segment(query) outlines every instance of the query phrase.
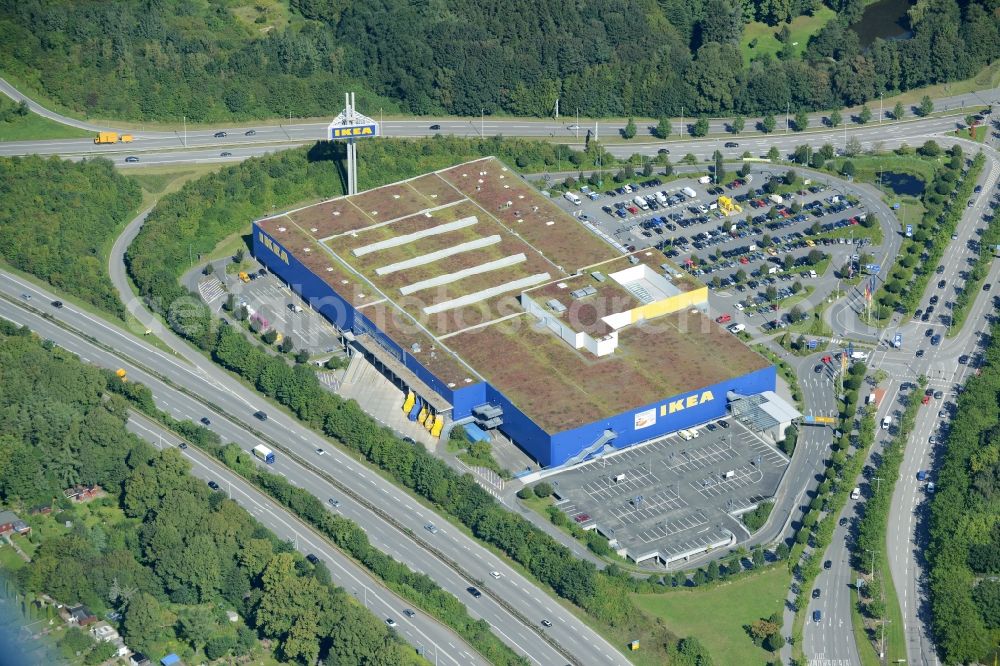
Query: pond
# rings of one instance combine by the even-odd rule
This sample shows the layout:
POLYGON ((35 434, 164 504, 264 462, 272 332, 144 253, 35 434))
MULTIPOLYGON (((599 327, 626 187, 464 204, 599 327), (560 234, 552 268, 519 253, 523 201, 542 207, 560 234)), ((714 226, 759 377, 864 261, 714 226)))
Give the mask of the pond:
POLYGON ((890 40, 911 38, 912 34, 909 25, 908 9, 916 2, 909 0, 878 0, 865 8, 860 21, 850 27, 859 35, 861 47, 867 48, 878 38, 890 40))
POLYGON ((886 171, 882 173, 882 184, 890 189, 897 195, 906 195, 918 197, 922 195, 925 189, 925 184, 923 180, 910 174, 886 171))

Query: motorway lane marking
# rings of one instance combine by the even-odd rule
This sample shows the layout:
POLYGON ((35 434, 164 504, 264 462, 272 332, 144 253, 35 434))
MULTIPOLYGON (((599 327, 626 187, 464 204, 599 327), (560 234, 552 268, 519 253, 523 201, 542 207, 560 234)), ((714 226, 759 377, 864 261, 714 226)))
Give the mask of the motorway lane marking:
MULTIPOLYGON (((75 330, 73 331, 71 331, 71 335, 73 336, 71 339, 74 344, 78 343, 77 342, 77 340, 73 339, 74 338, 79 335, 78 334, 75 330)), ((157 383, 162 383, 161 381, 154 377, 151 377, 151 379, 157 383)), ((191 374, 193 374, 190 369, 184 368, 185 371, 191 374)), ((462 546, 468 551, 471 550, 467 545, 462 546)), ((365 479, 364 474, 359 473, 359 477, 360 476, 365 479)), ((123 334, 117 332, 115 333, 121 336, 123 334)), ((175 365, 177 364, 172 361, 170 362, 175 365)), ((241 423, 239 427, 243 428, 243 427, 241 423)), ((140 341, 139 344, 145 344, 140 341)), ((562 657, 560 655, 560 661, 562 657)), ((373 485, 375 485, 374 482, 373 485)), ((78 346, 80 345, 75 345, 78 346)), ((107 328, 106 326, 105 328, 107 328)), ((143 374, 145 374, 144 372, 143 374)), ((519 645, 518 647, 520 647, 519 645)), ((549 647, 548 645, 547 647, 549 647)), ((193 403, 193 400, 192 401, 193 403)), ((537 599, 536 600, 537 602, 537 599)), ((530 655, 529 656, 530 658, 530 655)))
MULTIPOLYGON (((304 545, 308 545, 315 550, 321 550, 309 537, 309 533, 301 536, 299 530, 274 512, 270 507, 260 502, 237 485, 235 491, 244 496, 247 501, 263 513, 269 514, 272 518, 286 527, 297 538, 301 538, 304 545)), ((394 605, 384 600, 377 592, 379 585, 370 585, 360 580, 334 558, 326 558, 354 582, 365 587, 366 591, 369 587, 373 588, 372 595, 386 607, 391 609, 394 605)), ((214 474, 216 471, 204 463, 189 450, 182 454, 207 473, 214 474)), ((147 427, 138 421, 133 421, 135 426, 152 435, 156 435, 157 439, 161 437, 160 433, 147 427)), ((434 646, 438 645, 426 635, 414 624, 410 622, 411 626, 425 639, 434 646)), ((459 666, 459 662, 445 653, 445 657, 459 666)), ((322 548, 335 549, 327 544, 322 542, 322 548)), ((231 482, 228 481, 230 495, 234 489, 231 482)), ((454 644, 449 641, 449 645, 455 648, 454 644)), ((254 490, 265 497, 263 493, 254 490)))

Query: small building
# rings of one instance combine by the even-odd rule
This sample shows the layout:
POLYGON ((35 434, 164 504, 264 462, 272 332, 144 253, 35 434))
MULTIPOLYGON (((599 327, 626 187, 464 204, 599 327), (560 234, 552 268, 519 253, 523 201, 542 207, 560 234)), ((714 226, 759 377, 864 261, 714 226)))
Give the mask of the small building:
POLYGON ((98 618, 85 606, 81 604, 72 607, 68 606, 63 608, 59 613, 67 623, 83 627, 88 626, 98 621, 98 618))
POLYGON ((13 533, 24 535, 28 534, 32 529, 12 511, 0 511, 0 536, 4 536, 13 533))
POLYGON ((91 634, 96 640, 104 642, 111 642, 120 638, 119 634, 116 629, 107 622, 103 621, 92 624, 89 630, 91 634))
POLYGON ((731 413, 751 430, 769 439, 772 443, 776 443, 784 439, 786 429, 794 422, 802 419, 802 414, 793 406, 772 391, 763 391, 754 395, 744 395, 734 392, 728 392, 727 397, 731 413))
POLYGON ((139 652, 134 652, 129 658, 129 666, 151 666, 151 662, 143 653, 139 652))
POLYGON ((76 502, 87 502, 103 494, 103 489, 98 484, 92 484, 86 485, 78 484, 64 491, 64 498, 76 502))
POLYGON ((180 666, 181 662, 180 658, 174 653, 171 653, 160 659, 161 666, 180 666))
POLYGON ((235 623, 239 621, 239 617, 238 613, 232 610, 227 610, 226 613, 227 618, 230 623, 235 623))

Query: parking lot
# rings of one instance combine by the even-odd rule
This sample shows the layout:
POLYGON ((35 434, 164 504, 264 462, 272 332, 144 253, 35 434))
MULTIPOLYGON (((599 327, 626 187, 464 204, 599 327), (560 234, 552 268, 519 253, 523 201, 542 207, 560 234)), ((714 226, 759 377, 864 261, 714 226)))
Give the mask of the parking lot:
POLYGON ((778 303, 794 295, 851 260, 854 269, 863 272, 872 260, 865 255, 874 252, 863 232, 867 214, 854 198, 820 183, 799 182, 801 188, 772 198, 763 188, 769 173, 752 173, 717 186, 692 179, 678 180, 665 184, 652 177, 601 192, 583 191, 580 206, 560 197, 559 204, 576 215, 581 221, 626 251, 656 246, 714 290, 732 290, 739 294, 732 306, 749 318, 763 314, 765 329, 788 324, 788 317, 771 319, 770 313, 778 309, 778 303), (720 195, 732 198, 743 210, 726 217, 716 203, 720 195), (831 256, 824 269, 823 258, 831 256))
POLYGON ((632 447, 549 477, 558 499, 557 506, 584 529, 596 529, 634 561, 655 560, 665 563, 746 538, 748 534, 737 517, 773 495, 788 464, 787 458, 736 421, 726 418, 724 427, 717 422, 699 427, 697 437, 686 439, 675 433, 643 445, 632 447))
POLYGON ((341 350, 338 333, 321 315, 311 309, 277 277, 265 270, 262 274, 258 266, 254 272, 248 272, 248 281, 244 282, 236 274, 225 274, 224 265, 209 276, 199 276, 196 289, 204 301, 217 313, 222 308, 230 292, 235 296, 237 305, 246 305, 251 317, 260 319, 265 329, 272 328, 286 337, 290 336, 296 349, 305 349, 314 357, 328 356, 341 350))

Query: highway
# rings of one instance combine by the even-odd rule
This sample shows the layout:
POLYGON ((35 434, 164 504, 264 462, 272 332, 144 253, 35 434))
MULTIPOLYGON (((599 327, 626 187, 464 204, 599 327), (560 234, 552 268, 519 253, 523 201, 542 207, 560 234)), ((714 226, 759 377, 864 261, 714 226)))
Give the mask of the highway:
MULTIPOLYGON (((236 160, 324 139, 328 122, 292 122, 276 124, 272 121, 243 125, 170 131, 122 128, 113 123, 107 124, 81 121, 51 111, 22 94, 0 78, 0 92, 17 101, 26 100, 32 111, 57 122, 91 131, 115 129, 133 134, 136 142, 129 144, 95 145, 90 138, 0 143, 0 155, 55 154, 71 158, 105 156, 122 165, 127 155, 140 158, 139 165, 236 160), (226 137, 215 137, 217 132, 226 132, 226 137), (221 157, 224 152, 232 153, 232 157, 221 157)), ((804 142, 819 145, 827 142, 841 148, 855 135, 866 147, 878 142, 902 141, 908 137, 920 137, 954 129, 964 121, 965 107, 980 106, 1000 101, 1000 89, 989 89, 935 100, 935 109, 950 109, 952 115, 916 119, 909 108, 905 118, 898 122, 878 118, 865 125, 847 122, 838 128, 827 128, 822 123, 825 113, 810 113, 809 129, 804 132, 788 131, 782 117, 777 132, 766 135, 754 129, 760 118, 747 119, 747 134, 725 135, 729 119, 710 120, 710 137, 680 139, 681 122, 674 119, 677 140, 655 141, 648 123, 642 125, 634 143, 607 143, 606 148, 619 158, 634 154, 653 155, 666 146, 676 161, 689 152, 704 160, 718 148, 729 159, 737 158, 745 151, 761 156, 773 145, 785 154, 804 142), (738 148, 724 148, 726 141, 738 142, 738 148)), ((383 135, 389 137, 414 137, 438 134, 473 137, 498 135, 555 139, 582 149, 588 128, 599 137, 619 137, 624 127, 624 121, 579 120, 570 119, 484 118, 449 118, 389 119, 381 123, 383 135)), ((887 100, 887 111, 895 102, 887 100)))
MULTIPOLYGON (((269 497, 256 489, 211 456, 191 446, 179 453, 190 462, 192 475, 207 481, 214 480, 230 498, 245 508, 257 520, 281 538, 292 543, 303 554, 314 554, 326 564, 334 581, 354 596, 377 616, 383 619, 393 619, 398 625, 395 630, 406 641, 423 652, 431 663, 461 666, 467 664, 488 665, 487 661, 456 634, 419 610, 411 618, 402 613, 411 604, 386 588, 363 568, 330 544, 327 540, 269 497)), ((159 449, 179 446, 180 439, 157 423, 133 411, 127 424, 129 430, 159 449)))
MULTIPOLYGON (((939 426, 951 417, 938 415, 946 402, 955 400, 956 390, 972 370, 969 364, 958 363, 961 355, 973 356, 984 343, 993 306, 992 292, 978 292, 963 329, 952 338, 943 337, 948 329, 936 315, 931 322, 894 320, 888 329, 877 334, 882 343, 870 360, 870 374, 882 368, 890 375, 885 385, 887 396, 877 413, 877 422, 890 413, 896 422, 906 405, 902 397, 913 392, 899 391, 902 383, 914 384, 921 374, 929 378, 929 388, 942 391, 944 397, 919 410, 915 427, 909 439, 889 512, 886 551, 904 620, 907 660, 911 664, 937 665, 936 650, 928 630, 930 617, 922 552, 927 545, 925 484, 916 480, 917 471, 932 469, 935 449, 929 440, 932 434, 940 438, 939 426), (928 329, 942 334, 940 346, 929 345, 928 329), (887 344, 899 332, 904 344, 898 351, 887 344)), ((846 585, 853 584, 846 548, 859 503, 849 503, 840 517, 848 517, 848 525, 836 527, 832 543, 823 558, 833 561, 833 569, 822 571, 815 585, 822 589, 821 598, 809 606, 821 609, 824 616, 820 627, 807 621, 804 637, 804 651, 814 664, 856 664, 857 655, 846 649, 850 627, 850 595, 846 585), (840 629, 842 618, 848 618, 844 630, 840 629)), ((988 202, 997 196, 995 187, 1000 176, 1000 157, 990 146, 985 147, 987 162, 978 183, 983 189, 966 209, 955 240, 950 243, 940 264, 946 269, 932 279, 920 305, 924 311, 933 295, 945 296, 938 309, 944 314, 957 287, 961 285, 971 257, 970 242, 977 239, 986 215, 992 214, 988 202), (945 279, 946 289, 937 289, 938 279, 945 279)), ((855 319, 846 315, 850 308, 843 307, 835 319, 844 334, 857 338, 870 332, 849 330, 855 319)), ((872 451, 878 453, 891 435, 879 428, 872 451)), ((1000 264, 994 262, 986 282, 996 285, 1000 278, 1000 264)), ((964 141, 967 152, 974 147, 964 141)))
MULTIPOLYGON (((277 444, 308 464, 300 464, 282 453, 274 468, 320 498, 342 498, 340 510, 364 527, 374 545, 416 570, 426 573, 467 605, 472 616, 487 619, 499 637, 537 664, 626 664, 625 658, 567 609, 494 554, 400 488, 283 413, 192 350, 202 366, 195 366, 171 356, 69 304, 58 310, 48 305, 55 296, 6 273, 0 273, 0 291, 9 298, 0 302, 0 316, 35 327, 40 318, 25 320, 23 293, 31 296, 30 305, 117 352, 114 356, 99 353, 101 348, 70 349, 86 360, 110 368, 124 367, 132 378, 151 387, 160 407, 176 418, 197 421, 206 415, 223 440, 239 442, 247 451, 259 443, 277 444), (464 589, 472 584, 484 591, 483 598, 473 599, 464 589), (252 416, 259 409, 267 410, 271 418, 262 423, 252 416), (171 383, 166 383, 137 364, 137 358, 171 383), (423 528, 429 520, 441 527, 434 535, 423 528), (496 581, 487 574, 494 569, 503 575, 496 581), (541 628, 541 619, 551 619, 552 628, 541 628), (326 455, 316 455, 321 447, 326 455)), ((66 333, 49 325, 41 334, 61 344, 66 333)))

